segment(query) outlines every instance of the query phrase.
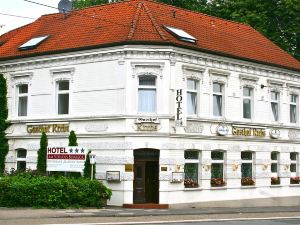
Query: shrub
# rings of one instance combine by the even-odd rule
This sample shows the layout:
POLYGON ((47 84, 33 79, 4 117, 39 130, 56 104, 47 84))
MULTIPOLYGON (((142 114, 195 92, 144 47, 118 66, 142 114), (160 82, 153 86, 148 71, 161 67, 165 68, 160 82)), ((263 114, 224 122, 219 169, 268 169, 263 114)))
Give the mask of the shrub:
MULTIPOLYGON (((92 165, 90 163, 90 156, 89 158, 91 151, 89 151, 86 157, 86 159, 84 165, 83 176, 86 178, 91 178, 91 167, 92 165)), ((94 164, 93 173, 93 177, 95 177, 96 171, 96 164, 94 164)))
POLYGON ((45 132, 43 132, 41 136, 40 143, 40 147, 38 151, 37 169, 40 173, 46 173, 47 165, 47 152, 48 140, 47 136, 45 132))
POLYGON ((92 180, 81 178, 76 179, 63 177, 50 177, 38 175, 31 173, 19 173, 13 176, 5 176, 0 181, 0 206, 5 207, 41 207, 56 208, 79 207, 100 207, 105 205, 107 199, 110 199, 112 193, 110 189, 109 189, 97 180, 92 180))

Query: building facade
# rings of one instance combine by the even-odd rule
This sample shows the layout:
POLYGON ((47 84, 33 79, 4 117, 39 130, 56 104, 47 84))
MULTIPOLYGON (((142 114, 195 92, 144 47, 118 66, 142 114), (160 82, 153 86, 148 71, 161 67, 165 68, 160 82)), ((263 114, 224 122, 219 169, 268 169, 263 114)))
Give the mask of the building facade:
MULTIPOLYGON (((182 46, 129 43, 121 45, 41 55, 36 54, 29 57, 0 60, 0 70, 7 79, 8 88, 9 120, 12 124, 7 131, 10 149, 6 161, 6 169, 22 169, 26 168, 35 169, 41 132, 47 132, 50 146, 66 146, 68 142, 67 138, 71 129, 76 132, 79 145, 93 151, 96 155, 96 177, 113 190, 113 195, 109 205, 118 205, 138 203, 155 203, 164 204, 199 203, 233 200, 300 196, 299 171, 300 136, 299 115, 300 77, 299 62, 289 68, 284 65, 279 66, 200 51, 182 46)), ((117 6, 126 3, 112 3, 117 6)))

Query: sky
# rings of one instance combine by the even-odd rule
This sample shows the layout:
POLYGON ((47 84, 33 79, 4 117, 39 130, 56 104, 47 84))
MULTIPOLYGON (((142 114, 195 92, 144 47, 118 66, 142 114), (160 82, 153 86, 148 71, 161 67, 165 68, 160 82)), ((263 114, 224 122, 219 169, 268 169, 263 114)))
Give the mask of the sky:
MULTIPOLYGON (((0 0, 0 35, 1 35, 11 30, 27 24, 32 22, 36 19, 45 14, 57 13, 59 10, 43 6, 42 6, 27 2, 24 0, 0 0), (4 15, 1 14, 7 14, 25 17, 35 18, 34 19, 22 18, 4 15)), ((40 3, 54 7, 57 7, 60 0, 29 0, 35 2, 40 3)))

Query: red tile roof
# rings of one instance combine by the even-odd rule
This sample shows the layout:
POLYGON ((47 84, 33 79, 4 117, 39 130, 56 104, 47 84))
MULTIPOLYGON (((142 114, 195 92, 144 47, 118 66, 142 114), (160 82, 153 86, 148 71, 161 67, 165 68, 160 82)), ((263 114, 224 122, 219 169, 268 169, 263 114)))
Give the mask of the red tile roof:
POLYGON ((286 68, 300 72, 300 61, 292 57, 250 26, 179 8, 149 0, 133 0, 96 6, 74 11, 65 16, 59 13, 42 16, 34 22, 30 24, 12 31, 0 36, 0 42, 6 42, 0 46, 0 61, 11 59, 79 50, 96 48, 115 45, 128 44, 149 44, 172 45, 225 56, 286 68), (196 44, 186 42, 179 40, 164 29, 164 25, 179 28, 197 38, 196 44), (50 37, 35 48, 30 50, 20 50, 17 48, 32 38, 45 35, 50 35, 50 37))

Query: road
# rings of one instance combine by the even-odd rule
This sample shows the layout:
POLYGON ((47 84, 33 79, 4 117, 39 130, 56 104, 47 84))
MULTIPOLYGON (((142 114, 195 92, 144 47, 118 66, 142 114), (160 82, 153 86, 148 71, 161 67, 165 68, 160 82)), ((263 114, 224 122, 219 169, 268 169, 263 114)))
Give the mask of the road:
POLYGON ((173 224, 184 225, 240 225, 287 225, 296 224, 300 225, 300 206, 292 207, 276 207, 230 208, 196 208, 160 210, 151 209, 133 209, 113 208, 91 209, 44 209, 18 208, 14 209, 0 208, 0 225, 60 225, 64 224, 87 225, 144 225, 148 224, 163 225, 173 224))

